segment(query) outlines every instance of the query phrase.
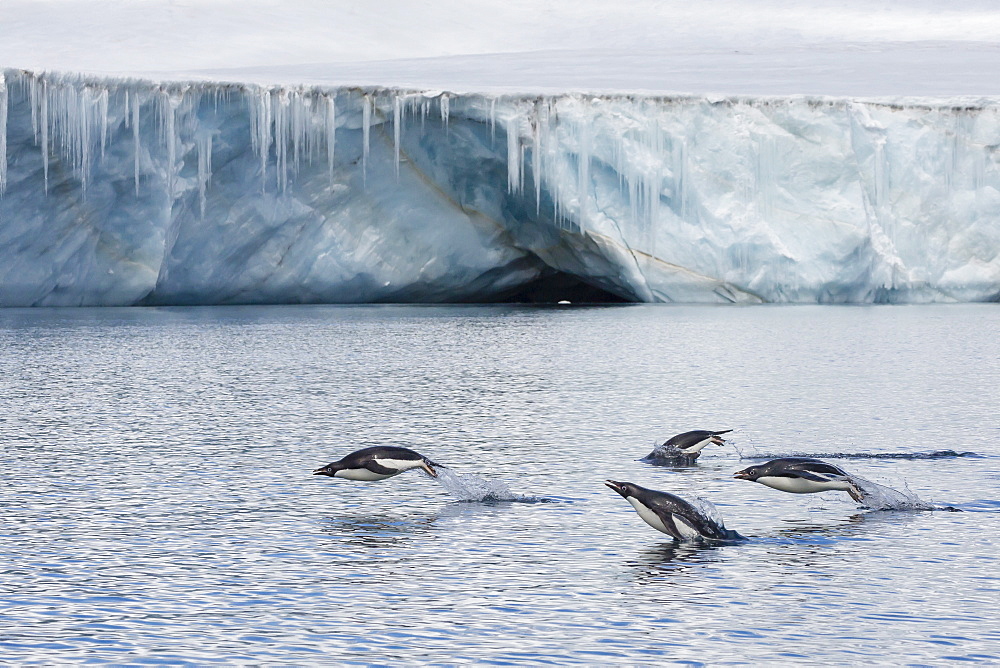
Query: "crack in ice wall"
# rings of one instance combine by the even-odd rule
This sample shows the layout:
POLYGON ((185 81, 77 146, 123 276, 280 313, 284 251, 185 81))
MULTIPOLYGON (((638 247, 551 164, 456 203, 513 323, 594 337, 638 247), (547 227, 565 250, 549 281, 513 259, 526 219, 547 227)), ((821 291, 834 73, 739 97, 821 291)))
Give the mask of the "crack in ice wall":
POLYGON ((0 77, 0 305, 364 301, 462 301, 495 299, 555 270, 627 298, 648 301, 842 302, 987 300, 1000 296, 1000 106, 989 100, 967 103, 786 98, 728 98, 577 95, 541 96, 484 95, 393 89, 287 87, 101 79, 6 70, 0 77))

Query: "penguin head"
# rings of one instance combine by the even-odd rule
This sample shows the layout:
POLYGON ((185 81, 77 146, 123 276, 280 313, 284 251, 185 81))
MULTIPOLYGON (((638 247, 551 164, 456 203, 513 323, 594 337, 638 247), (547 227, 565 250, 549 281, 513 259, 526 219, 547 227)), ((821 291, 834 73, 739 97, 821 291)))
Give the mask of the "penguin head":
POLYGON ((760 476, 764 474, 763 467, 761 466, 751 466, 733 474, 733 478, 752 481, 756 481, 760 476))
POLYGON ((424 456, 421 461, 420 467, 430 476, 436 479, 439 475, 435 467, 439 465, 424 456))
POLYGON ((314 470, 313 473, 315 475, 324 475, 333 477, 338 472, 344 468, 346 468, 336 462, 335 462, 314 470))
POLYGON ((610 480, 606 480, 605 485, 620 494, 622 497, 627 498, 631 496, 635 496, 637 492, 637 487, 633 483, 627 482, 621 482, 610 480))

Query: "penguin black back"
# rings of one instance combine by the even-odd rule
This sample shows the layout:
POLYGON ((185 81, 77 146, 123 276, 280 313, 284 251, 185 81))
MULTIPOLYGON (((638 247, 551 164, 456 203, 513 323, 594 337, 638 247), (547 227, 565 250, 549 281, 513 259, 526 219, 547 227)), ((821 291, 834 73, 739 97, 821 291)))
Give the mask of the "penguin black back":
POLYGON ((730 429, 717 431, 703 430, 696 430, 682 433, 674 436, 667 440, 663 445, 672 447, 682 450, 686 450, 705 442, 710 442, 718 444, 724 444, 726 440, 719 437, 734 430, 730 429))
POLYGON ((763 464, 751 466, 740 472, 745 474, 744 479, 755 481, 761 477, 791 477, 811 474, 835 476, 848 476, 846 472, 834 465, 815 458, 801 457, 788 457, 771 460, 763 464))
POLYGON ((414 468, 422 468, 429 476, 438 477, 434 462, 411 449, 395 446, 374 446, 352 452, 341 459, 313 471, 317 475, 324 475, 362 481, 371 481, 382 480, 414 468))

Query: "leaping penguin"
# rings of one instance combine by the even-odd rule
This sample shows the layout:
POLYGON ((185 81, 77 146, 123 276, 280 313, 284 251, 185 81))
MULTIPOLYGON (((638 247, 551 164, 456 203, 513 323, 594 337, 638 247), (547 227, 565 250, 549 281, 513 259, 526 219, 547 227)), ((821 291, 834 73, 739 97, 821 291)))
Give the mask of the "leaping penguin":
POLYGON ((862 501, 862 493, 847 473, 838 467, 818 459, 810 458, 790 457, 772 460, 763 464, 751 466, 735 473, 734 478, 754 481, 781 491, 800 494, 830 491, 847 491, 855 501, 862 501))
POLYGON ((635 508, 641 519, 655 529, 671 536, 678 541, 692 541, 701 538, 716 540, 740 540, 745 539, 739 533, 726 529, 721 522, 716 522, 686 500, 671 494, 641 487, 632 483, 607 480, 605 484, 626 499, 635 508))
POLYGON ((723 445, 727 442, 720 435, 734 431, 730 429, 718 431, 702 430, 690 431, 675 435, 662 444, 657 446, 644 460, 682 460, 690 463, 699 457, 702 450, 711 443, 723 445))
POLYGON ((356 451, 339 460, 312 471, 316 475, 324 475, 360 481, 374 481, 383 480, 415 468, 421 468, 432 477, 438 477, 434 462, 414 451, 403 447, 387 446, 373 446, 356 451))

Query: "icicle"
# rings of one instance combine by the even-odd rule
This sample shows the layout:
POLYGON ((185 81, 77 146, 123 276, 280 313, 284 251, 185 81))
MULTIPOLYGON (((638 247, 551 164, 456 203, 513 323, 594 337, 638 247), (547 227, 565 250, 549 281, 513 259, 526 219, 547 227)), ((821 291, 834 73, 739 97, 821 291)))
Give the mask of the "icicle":
POLYGON ((198 159, 198 173, 199 195, 200 210, 201 218, 204 219, 206 206, 206 194, 207 186, 211 179, 212 169, 212 138, 211 134, 207 133, 197 138, 198 159))
POLYGON ((293 149, 293 173, 297 173, 300 163, 300 159, 304 137, 304 125, 303 120, 305 107, 302 94, 296 93, 291 93, 289 100, 289 119, 291 127, 291 134, 293 149))
POLYGON ((91 157, 91 129, 88 116, 91 92, 88 87, 84 87, 82 94, 78 96, 76 113, 76 140, 78 155, 78 168, 80 175, 83 194, 86 198, 89 179, 89 172, 91 157))
POLYGON ((271 95, 271 102, 273 119, 275 156, 276 160, 276 183, 279 191, 284 192, 287 185, 287 178, 288 106, 289 102, 287 90, 280 90, 271 95))
POLYGON ((369 154, 372 104, 368 95, 364 95, 362 99, 362 111, 363 123, 362 127, 363 133, 363 151, 362 158, 363 184, 366 184, 367 166, 369 154))
POLYGON ((329 95, 326 99, 326 114, 325 123, 327 157, 328 169, 331 185, 334 181, 335 134, 336 130, 336 113, 335 98, 329 95))
MULTIPOLYGON (((592 128, 591 124, 592 118, 591 113, 585 113, 584 120, 578 128, 579 136, 579 142, 577 164, 578 168, 577 181, 577 195, 580 205, 579 215, 578 219, 582 230, 585 223, 589 207, 589 177, 591 157, 592 128)), ((586 111, 589 112, 589 105, 586 111)))
POLYGON ((107 88, 103 88, 98 97, 98 120, 100 121, 101 137, 101 158, 104 158, 107 143, 108 131, 108 108, 109 92, 107 88))
POLYGON ((542 161, 542 122, 540 116, 540 107, 536 103, 535 112, 535 117, 532 129, 533 131, 533 143, 532 160, 533 180, 536 198, 536 214, 540 213, 541 185, 542 161))
POLYGON ((399 176, 400 162, 401 117, 401 102, 400 97, 396 95, 393 102, 394 143, 395 175, 398 181, 399 176))
POLYGON ((304 113, 308 111, 303 120, 303 130, 306 147, 306 159, 310 165, 315 163, 319 147, 325 135, 325 127, 323 121, 325 117, 325 107, 321 107, 322 97, 311 92, 307 98, 304 107, 304 113), (324 114, 323 118, 318 118, 318 114, 324 114))
POLYGON ((160 106, 160 131, 167 150, 167 195, 172 199, 174 195, 174 187, 177 137, 176 136, 176 119, 169 92, 163 89, 159 100, 160 106))
POLYGON ((449 127, 450 105, 450 100, 448 94, 442 94, 439 101, 441 120, 447 131, 449 127))
POLYGON ((166 133, 168 153, 168 194, 172 198, 174 194, 174 186, 177 142, 176 119, 173 107, 168 98, 167 102, 168 106, 166 111, 167 115, 167 122, 166 133))
POLYGON ((524 190, 525 168, 525 154, 527 150, 527 146, 523 144, 519 144, 519 156, 517 160, 518 170, 518 192, 522 192, 524 190))
POLYGON ((7 87, 4 74, 0 71, 0 195, 4 192, 6 187, 7 171, 7 130, 8 98, 7 87))
POLYGON ((496 114, 497 100, 495 97, 491 99, 489 117, 490 117, 491 139, 491 147, 495 147, 496 139, 496 114))
POLYGON ((260 159, 261 193, 265 190, 267 167, 267 162, 270 150, 271 136, 271 93, 267 90, 257 90, 254 103, 249 105, 251 114, 251 139, 252 147, 260 159))
POLYGON ((38 94, 38 90, 39 82, 35 75, 29 73, 28 78, 29 105, 31 113, 31 120, 33 135, 33 140, 37 146, 39 136, 39 127, 37 111, 39 105, 38 94))
POLYGON ((134 185, 137 199, 139 195, 140 154, 141 150, 140 143, 140 102, 138 98, 138 94, 136 94, 132 102, 131 115, 131 124, 133 133, 134 173, 134 185))
POLYGON ((43 167, 43 171, 44 193, 48 194, 49 148, 48 89, 48 83, 43 81, 43 88, 40 100, 39 117, 41 140, 41 155, 43 167))
POLYGON ((520 158, 521 152, 518 129, 517 131, 518 119, 516 115, 514 118, 505 120, 505 128, 507 139, 508 193, 516 194, 520 192, 520 158))

